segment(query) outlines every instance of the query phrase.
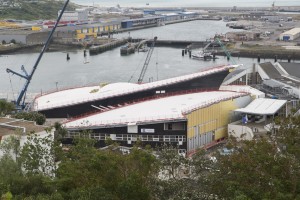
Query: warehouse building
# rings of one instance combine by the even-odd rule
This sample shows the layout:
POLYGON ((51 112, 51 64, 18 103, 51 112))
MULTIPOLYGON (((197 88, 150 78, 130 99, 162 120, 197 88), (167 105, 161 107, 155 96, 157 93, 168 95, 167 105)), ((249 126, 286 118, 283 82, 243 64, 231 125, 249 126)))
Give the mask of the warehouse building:
POLYGON ((277 62, 275 63, 267 62, 248 68, 240 67, 236 69, 225 78, 222 85, 253 85, 263 92, 268 96, 273 98, 284 99, 290 100, 296 103, 299 99, 300 95, 300 76, 299 69, 300 65, 299 63, 277 62))
POLYGON ((227 32, 226 34, 226 38, 232 41, 251 41, 259 39, 260 35, 260 33, 249 31, 240 31, 236 32, 227 32))
POLYGON ((118 30, 122 27, 121 26, 120 22, 111 22, 107 23, 97 23, 93 24, 75 25, 70 26, 58 27, 53 36, 53 37, 57 39, 70 40, 75 40, 77 41, 90 38, 95 38, 103 33, 108 33, 108 32, 112 33, 117 30, 118 30))
POLYGON ((147 100, 137 103, 133 103, 104 111, 91 115, 71 120, 64 124, 69 132, 66 138, 71 139, 77 136, 83 130, 91 130, 90 137, 98 140, 98 145, 101 147, 105 146, 105 140, 109 138, 123 146, 133 146, 139 139, 144 146, 148 144, 153 147, 160 146, 165 143, 179 147, 181 153, 193 154, 199 148, 203 148, 211 146, 217 143, 227 137, 227 125, 231 120, 231 111, 238 108, 241 108, 249 104, 252 99, 250 94, 241 92, 221 91, 212 91, 210 92, 199 92, 187 94, 185 92, 172 96, 147 100))
POLYGON ((281 34, 280 33, 279 39, 283 41, 292 41, 296 39, 300 36, 300 28, 294 28, 292 29, 281 34))
MULTIPOLYGON (((88 10, 84 9, 77 9, 74 11, 64 11, 63 15, 62 16, 61 21, 72 21, 83 22, 87 22, 88 20, 88 10)), ((61 12, 60 10, 58 13, 58 17, 61 12)))
POLYGON ((152 16, 150 17, 146 17, 142 18, 132 19, 123 20, 121 23, 121 27, 124 28, 130 28, 140 26, 153 25, 157 24, 162 21, 164 17, 162 16, 152 16))
POLYGON ((42 44, 45 42, 48 37, 49 33, 50 32, 46 30, 44 31, 40 31, 22 30, 3 30, 1 31, 0 32, 0 41, 6 41, 4 42, 9 43, 13 40, 17 42, 16 43, 31 45, 42 44))

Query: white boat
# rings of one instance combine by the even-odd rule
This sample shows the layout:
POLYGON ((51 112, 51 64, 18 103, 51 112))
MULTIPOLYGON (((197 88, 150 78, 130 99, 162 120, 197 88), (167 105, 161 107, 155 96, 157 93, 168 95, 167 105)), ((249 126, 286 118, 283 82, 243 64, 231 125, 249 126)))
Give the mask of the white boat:
POLYGON ((199 52, 198 52, 194 54, 190 55, 193 57, 191 58, 205 60, 209 60, 213 58, 212 54, 209 52, 205 52, 201 51, 199 52))

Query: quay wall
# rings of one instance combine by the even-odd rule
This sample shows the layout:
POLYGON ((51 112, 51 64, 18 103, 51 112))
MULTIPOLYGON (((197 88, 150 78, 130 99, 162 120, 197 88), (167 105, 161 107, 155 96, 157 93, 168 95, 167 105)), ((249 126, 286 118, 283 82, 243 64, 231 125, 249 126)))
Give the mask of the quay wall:
MULTIPOLYGON (((267 59, 275 59, 275 57, 279 60, 300 60, 300 55, 298 52, 292 51, 275 50, 265 51, 258 51, 246 50, 242 50, 244 51, 239 51, 231 52, 231 56, 236 57, 254 58, 267 59)), ((221 52, 217 52, 214 54, 221 56, 221 55, 225 56, 225 53, 220 51, 221 52)))

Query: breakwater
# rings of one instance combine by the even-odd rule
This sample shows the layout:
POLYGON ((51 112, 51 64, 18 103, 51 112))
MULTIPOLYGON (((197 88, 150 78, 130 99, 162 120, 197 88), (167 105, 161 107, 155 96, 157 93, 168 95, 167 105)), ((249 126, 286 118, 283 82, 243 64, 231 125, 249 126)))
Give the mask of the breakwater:
POLYGON ((110 50, 123 45, 127 43, 128 40, 126 39, 123 39, 114 41, 101 45, 91 46, 89 49, 90 55, 93 55, 104 52, 108 50, 110 50))

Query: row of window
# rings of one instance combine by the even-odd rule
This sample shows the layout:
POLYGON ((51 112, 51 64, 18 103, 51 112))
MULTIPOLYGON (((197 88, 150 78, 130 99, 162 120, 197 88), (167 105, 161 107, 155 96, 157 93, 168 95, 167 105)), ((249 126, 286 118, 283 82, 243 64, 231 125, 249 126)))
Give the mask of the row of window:
MULTIPOLYGON (((117 141, 137 141, 138 139, 142 141, 146 141, 165 142, 186 142, 186 136, 182 135, 141 135, 123 134, 119 134, 113 135, 102 133, 92 133, 86 136, 97 140, 106 140, 110 138, 117 141)), ((64 137, 67 138, 75 138, 80 136, 80 133, 74 132, 70 132, 64 137)))
POLYGON ((109 31, 116 30, 120 29, 121 26, 119 24, 117 25, 110 25, 97 27, 89 28, 78 29, 77 32, 80 33, 95 33, 105 31, 109 31))

